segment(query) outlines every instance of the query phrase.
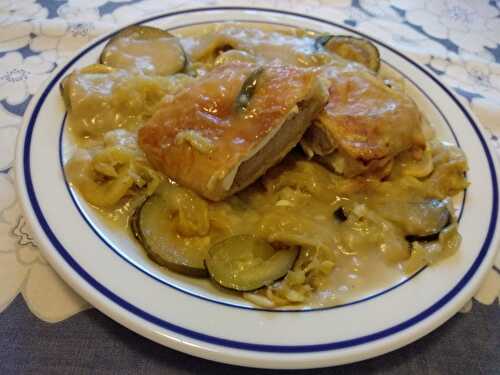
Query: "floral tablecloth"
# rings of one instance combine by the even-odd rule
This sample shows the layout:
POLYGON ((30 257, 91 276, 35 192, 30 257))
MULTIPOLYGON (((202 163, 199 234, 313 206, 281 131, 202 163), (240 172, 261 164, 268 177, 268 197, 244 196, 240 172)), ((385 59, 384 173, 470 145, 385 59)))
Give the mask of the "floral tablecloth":
MULTIPOLYGON (((358 29, 395 47, 428 67, 458 93, 463 102, 476 114, 488 131, 496 148, 500 152, 500 16, 500 2, 492 0, 323 0, 213 1, 145 0, 70 0, 66 2, 46 0, 0 0, 0 313, 20 292, 33 314, 49 323, 59 321, 90 307, 61 280, 44 259, 32 238, 20 210, 15 191, 13 163, 16 136, 21 125, 23 115, 31 98, 54 69, 90 40, 120 25, 154 13, 201 6, 232 5, 259 6, 291 10, 329 19, 358 29)), ((498 298, 500 291, 500 256, 497 256, 495 267, 490 271, 475 298, 481 303, 491 304, 498 298)))

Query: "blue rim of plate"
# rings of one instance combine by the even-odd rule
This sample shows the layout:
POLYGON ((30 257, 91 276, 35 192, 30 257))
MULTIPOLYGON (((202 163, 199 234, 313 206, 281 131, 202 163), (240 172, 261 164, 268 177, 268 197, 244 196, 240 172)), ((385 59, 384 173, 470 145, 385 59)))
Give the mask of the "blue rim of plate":
POLYGON ((400 52, 377 40, 349 27, 319 18, 294 12, 254 7, 209 7, 177 11, 158 15, 142 20, 138 23, 150 22, 158 19, 171 17, 182 14, 217 11, 251 11, 280 14, 302 18, 340 28, 374 41, 397 55, 421 71, 443 90, 454 102, 465 116, 477 135, 487 159, 492 185, 493 204, 487 233, 478 255, 466 273, 452 289, 431 306, 409 319, 394 326, 366 335, 351 339, 320 344, 302 345, 272 345, 249 343, 222 338, 204 334, 174 324, 154 316, 123 299, 108 289, 94 278, 77 263, 59 241, 45 219, 35 193, 31 173, 31 165, 30 158, 33 130, 40 110, 48 94, 70 66, 90 50, 107 38, 117 33, 118 31, 95 42, 83 50, 71 60, 53 77, 36 103, 29 119, 24 140, 22 162, 24 179, 30 204, 41 228, 54 248, 73 270, 89 284, 101 294, 135 316, 163 328, 184 336, 210 344, 236 349, 259 352, 278 353, 311 353, 348 348, 369 343, 392 335, 405 330, 424 320, 439 310, 457 295, 467 284, 477 271, 487 254, 494 236, 498 215, 498 181, 492 156, 489 151, 487 144, 478 126, 467 111, 454 95, 438 80, 419 65, 400 52))
MULTIPOLYGON (((59 160, 67 191, 75 207, 82 218, 94 233, 106 246, 109 249, 130 265, 153 280, 180 292, 205 301, 229 307, 247 310, 251 310, 274 313, 303 313, 337 309, 365 302, 377 298, 390 292, 402 286, 414 278, 427 268, 426 265, 411 275, 384 289, 380 290, 361 298, 338 305, 324 307, 305 309, 274 309, 246 306, 233 303, 225 302, 207 297, 185 289, 160 278, 139 265, 114 246, 106 237, 92 222, 76 199, 75 192, 71 188, 64 170, 63 153, 63 141, 64 129, 66 124, 67 112, 65 112, 61 123, 59 137, 59 160)), ((383 63, 413 84, 418 90, 434 107, 445 122, 451 133, 456 144, 460 147, 460 143, 457 136, 450 123, 442 111, 427 93, 413 80, 393 65, 385 61, 383 63)), ((215 20, 184 24, 166 30, 171 31, 181 28, 221 22, 224 21, 215 19, 215 20)), ((267 21, 249 21, 253 23, 262 23, 290 27, 295 27, 289 24, 267 21)), ((457 221, 460 222, 466 199, 466 194, 467 190, 465 190, 463 196, 460 210, 457 221)), ((87 50, 93 49, 110 38, 104 38, 91 45, 87 50)), ((230 22, 244 22, 244 20, 235 19, 230 22)), ((68 64, 64 70, 66 71, 73 64, 68 64)))

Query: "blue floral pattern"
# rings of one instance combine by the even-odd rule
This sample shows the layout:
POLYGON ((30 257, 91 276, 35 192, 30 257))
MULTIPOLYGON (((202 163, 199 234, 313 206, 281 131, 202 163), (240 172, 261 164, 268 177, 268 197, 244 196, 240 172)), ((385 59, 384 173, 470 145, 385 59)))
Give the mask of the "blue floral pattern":
MULTIPOLYGON (((252 5, 297 11, 336 21, 358 29, 397 48, 428 67, 456 92, 467 106, 473 110, 490 133, 492 140, 500 153, 500 6, 498 1, 478 0, 465 1, 461 0, 267 0, 236 1, 214 0, 73 0, 63 1, 41 0, 0 0, 0 275, 6 282, 0 293, 0 312, 7 306, 18 293, 22 293, 32 311, 41 318, 48 321, 62 320, 88 306, 62 282, 43 259, 30 234, 15 197, 12 168, 15 142, 22 116, 31 98, 53 70, 89 41, 117 26, 155 13, 199 6, 232 5, 252 5), (52 298, 39 292, 39 285, 47 285, 52 292, 52 298)), ((484 303, 492 303, 500 294, 500 256, 476 298, 484 303)))

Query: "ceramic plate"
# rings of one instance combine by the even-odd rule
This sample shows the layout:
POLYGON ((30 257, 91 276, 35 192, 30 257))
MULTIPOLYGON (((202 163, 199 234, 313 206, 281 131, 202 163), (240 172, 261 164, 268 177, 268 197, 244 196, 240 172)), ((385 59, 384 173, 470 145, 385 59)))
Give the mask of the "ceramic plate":
MULTIPOLYGON (((137 245, 126 236, 107 229, 65 181, 63 164, 70 148, 66 132, 66 115, 58 86, 62 78, 74 69, 93 63, 112 33, 88 45, 57 70, 39 94, 31 101, 17 149, 17 174, 19 193, 25 212, 43 252, 54 268, 72 287, 95 307, 133 331, 171 348, 212 360, 241 365, 275 368, 308 368, 342 364, 372 357, 406 345, 433 330, 455 314, 471 297, 491 265, 497 244, 498 188, 496 163, 483 131, 474 118, 448 89, 426 69, 384 43, 374 40, 380 50, 384 69, 405 77, 408 91, 437 130, 440 138, 458 144, 466 154, 471 167, 467 175, 472 185, 461 198, 460 231, 464 239, 458 253, 434 267, 427 268, 410 278, 357 300, 330 308, 300 311, 266 311, 246 304, 239 299, 218 293, 204 281, 197 281, 162 270, 147 259, 137 245)), ((180 11, 151 17, 139 22, 172 30, 195 24, 234 20, 285 24, 325 32, 363 35, 342 25, 316 18, 284 11, 230 7, 180 11)))

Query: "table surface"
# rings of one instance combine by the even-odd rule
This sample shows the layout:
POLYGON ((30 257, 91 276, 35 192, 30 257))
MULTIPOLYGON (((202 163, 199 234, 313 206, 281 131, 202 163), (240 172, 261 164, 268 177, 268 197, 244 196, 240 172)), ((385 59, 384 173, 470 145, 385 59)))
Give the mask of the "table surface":
MULTIPOLYGON (((242 1, 207 0, 198 1, 176 0, 71 0, 67 1, 33 0, 0 0, 0 374, 37 373, 153 373, 166 372, 171 374, 218 373, 273 373, 273 371, 238 368, 191 357, 153 343, 122 327, 89 306, 63 283, 43 258, 27 229, 15 196, 12 167, 15 139, 26 107, 38 88, 54 69, 85 43, 117 26, 157 12, 197 6, 232 5, 250 5, 280 8, 324 17, 357 28, 394 46, 432 70, 459 95, 464 104, 474 111, 486 128, 495 147, 499 150, 500 114, 500 3, 492 0, 448 0, 444 1, 388 0, 262 0, 242 1)), ((500 374, 500 311, 497 300, 500 290, 500 255, 467 313, 458 314, 434 332, 406 347, 375 359, 336 368, 339 374, 363 373, 414 374, 500 374)), ((332 368, 297 373, 331 373, 332 368)))
MULTIPOLYGON (((54 324, 45 323, 33 316, 19 296, 0 316, 0 373, 4 375, 32 373, 43 374, 97 374, 112 373, 129 374, 154 373, 183 374, 234 374, 281 374, 292 373, 303 374, 325 374, 334 372, 331 368, 318 370, 286 371, 257 370, 220 364, 182 354, 154 343, 124 328, 94 309, 79 314, 67 320, 54 324)), ((335 374, 358 374, 374 372, 384 374, 455 374, 498 374, 500 367, 500 309, 496 306, 486 306, 475 302, 472 313, 458 314, 437 330, 416 342, 396 351, 377 358, 358 363, 335 368, 335 374)))

